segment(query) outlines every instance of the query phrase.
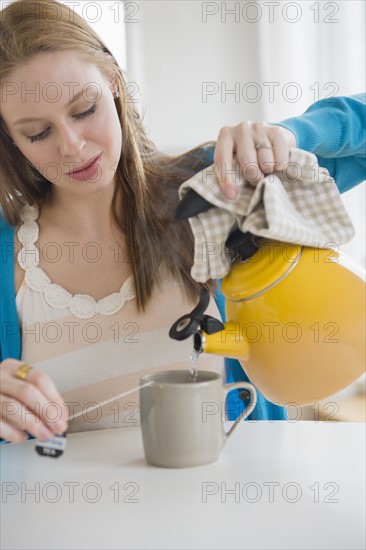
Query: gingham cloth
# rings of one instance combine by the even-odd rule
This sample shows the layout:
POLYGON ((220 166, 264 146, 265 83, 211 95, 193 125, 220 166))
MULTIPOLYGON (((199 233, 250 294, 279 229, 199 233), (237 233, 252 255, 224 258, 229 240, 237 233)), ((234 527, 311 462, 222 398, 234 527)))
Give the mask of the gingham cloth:
POLYGON ((222 194, 217 176, 217 166, 213 165, 206 168, 180 186, 179 195, 182 200, 190 187, 215 206, 189 220, 195 238, 194 264, 191 271, 192 279, 202 283, 210 279, 220 279, 230 271, 233 254, 226 249, 225 243, 230 233, 238 228, 245 232, 275 240, 300 244, 312 247, 331 248, 348 242, 354 235, 354 229, 341 200, 338 188, 326 169, 320 167, 314 154, 295 148, 290 151, 289 162, 285 169, 266 176, 254 187, 245 181, 238 164, 233 175, 238 186, 239 194, 235 201, 228 201, 222 194))

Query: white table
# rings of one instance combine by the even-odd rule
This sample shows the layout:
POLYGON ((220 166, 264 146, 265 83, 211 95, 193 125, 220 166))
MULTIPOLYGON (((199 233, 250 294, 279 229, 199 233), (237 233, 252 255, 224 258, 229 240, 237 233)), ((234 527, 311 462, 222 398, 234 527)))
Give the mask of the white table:
POLYGON ((35 453, 33 440, 19 445, 2 445, 0 450, 2 486, 1 521, 1 549, 120 549, 124 548, 153 549, 225 548, 256 549, 365 549, 365 425, 360 423, 286 422, 242 422, 227 444, 219 461, 210 465, 184 469, 163 469, 150 466, 144 460, 140 428, 116 429, 69 435, 65 455, 57 459, 40 457, 35 453))

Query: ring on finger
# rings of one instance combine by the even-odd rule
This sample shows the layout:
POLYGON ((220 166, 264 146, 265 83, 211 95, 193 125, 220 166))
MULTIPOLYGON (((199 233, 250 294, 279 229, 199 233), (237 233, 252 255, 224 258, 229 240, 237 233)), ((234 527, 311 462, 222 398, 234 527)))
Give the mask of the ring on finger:
POLYGON ((25 363, 18 368, 15 374, 16 377, 22 380, 26 380, 30 371, 34 368, 33 367, 25 363))
POLYGON ((271 144, 263 141, 261 141, 255 145, 255 149, 258 150, 264 148, 272 149, 273 148, 271 144))

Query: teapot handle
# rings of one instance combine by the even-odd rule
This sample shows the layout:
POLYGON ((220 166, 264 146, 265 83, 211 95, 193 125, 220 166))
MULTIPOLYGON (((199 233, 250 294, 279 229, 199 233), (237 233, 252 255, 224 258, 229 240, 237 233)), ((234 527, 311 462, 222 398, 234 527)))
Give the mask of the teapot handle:
POLYGON ((175 219, 179 220, 186 219, 193 217, 215 206, 209 202, 196 192, 192 189, 190 189, 185 196, 178 205, 175 212, 175 219))
POLYGON ((253 411, 257 403, 257 393, 255 388, 252 384, 242 381, 244 382, 237 382, 224 385, 224 390, 227 394, 234 389, 245 389, 249 391, 250 395, 250 401, 248 405, 245 409, 235 421, 232 426, 226 434, 226 440, 231 436, 234 430, 237 426, 241 420, 243 420, 249 416, 253 411))

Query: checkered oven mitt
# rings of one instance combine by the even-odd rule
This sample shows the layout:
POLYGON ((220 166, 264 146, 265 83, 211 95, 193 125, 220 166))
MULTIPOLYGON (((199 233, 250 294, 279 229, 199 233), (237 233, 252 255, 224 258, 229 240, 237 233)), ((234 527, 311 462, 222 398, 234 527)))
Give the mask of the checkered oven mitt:
POLYGON ((285 169, 266 176, 254 187, 245 181, 238 166, 235 173, 235 180, 238 185, 239 194, 235 201, 227 201, 222 194, 213 164, 180 185, 179 194, 181 200, 191 188, 211 203, 214 207, 189 219, 195 240, 194 264, 190 273, 195 281, 203 283, 210 279, 220 279, 230 271, 233 256, 225 247, 225 243, 230 233, 238 228, 243 232, 250 232, 254 235, 280 241, 300 244, 312 247, 329 248, 348 242, 354 235, 354 229, 341 200, 338 188, 326 169, 320 167, 314 154, 295 148, 290 151, 289 163, 285 169))

